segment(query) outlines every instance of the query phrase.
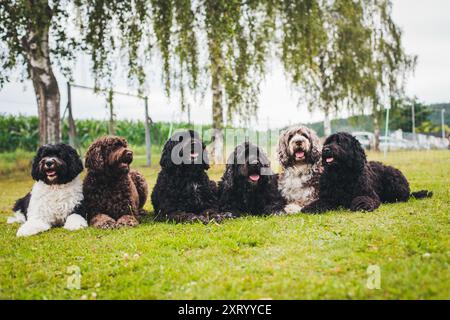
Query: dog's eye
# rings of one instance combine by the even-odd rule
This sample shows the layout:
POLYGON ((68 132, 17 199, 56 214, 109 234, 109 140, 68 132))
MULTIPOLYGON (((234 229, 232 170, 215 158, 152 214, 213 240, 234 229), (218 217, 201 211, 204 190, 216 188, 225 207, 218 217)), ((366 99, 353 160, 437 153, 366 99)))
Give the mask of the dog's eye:
POLYGON ((121 142, 117 141, 119 142, 115 142, 114 145, 114 147, 118 148, 121 147, 122 143, 121 145, 121 142))

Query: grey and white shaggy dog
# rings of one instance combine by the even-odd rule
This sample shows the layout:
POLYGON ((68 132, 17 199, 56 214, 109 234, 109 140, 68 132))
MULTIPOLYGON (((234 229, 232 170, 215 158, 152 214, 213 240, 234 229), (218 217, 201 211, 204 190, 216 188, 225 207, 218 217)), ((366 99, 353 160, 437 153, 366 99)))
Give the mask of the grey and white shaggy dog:
POLYGON ((294 126, 282 132, 279 138, 278 149, 278 158, 282 167, 282 171, 279 176, 278 185, 280 191, 287 203, 284 209, 286 213, 295 213, 300 212, 302 208, 318 198, 319 188, 319 177, 322 171, 321 156, 321 147, 319 139, 314 130, 308 128, 304 126, 294 126))
POLYGON ((180 223, 200 222, 207 223, 213 220, 220 223, 226 216, 219 213, 217 209, 217 187, 215 182, 210 180, 206 172, 209 168, 209 162, 206 147, 198 133, 192 130, 184 131, 176 132, 164 145, 160 162, 161 170, 158 175, 157 181, 152 193, 151 199, 155 213, 156 220, 161 221, 168 221, 180 223))
POLYGON ((30 236, 48 230, 52 227, 61 226, 68 230, 75 230, 86 227, 85 213, 82 206, 83 197, 82 186, 82 182, 80 177, 83 167, 81 160, 75 149, 68 145, 64 144, 58 144, 54 145, 44 145, 39 148, 32 162, 31 176, 36 181, 33 186, 31 191, 24 197, 16 201, 13 209, 14 213, 13 217, 8 218, 8 223, 22 223, 17 233, 17 236, 30 236))
POLYGON ((320 178, 320 187, 319 198, 301 210, 308 213, 318 213, 342 207, 355 211, 372 211, 378 208, 381 203, 405 202, 411 197, 420 198, 431 197, 433 193, 426 190, 411 193, 407 178, 397 169, 379 162, 367 161, 365 152, 358 140, 349 133, 340 132, 327 137, 322 152, 322 160, 324 167, 324 172, 320 178))
POLYGON ((228 158, 225 171, 219 183, 219 209, 223 212, 231 212, 233 216, 237 217, 243 214, 261 215, 282 213, 285 203, 278 190, 277 177, 272 171, 270 167, 270 162, 267 156, 262 149, 250 143, 247 142, 237 146, 232 154, 228 158))
POLYGON ((103 229, 107 229, 124 226, 135 226, 139 223, 138 219, 140 215, 145 213, 143 209, 148 197, 148 185, 144 178, 139 172, 129 169, 133 159, 133 153, 128 147, 128 143, 124 138, 115 136, 106 136, 98 139, 91 144, 86 154, 85 163, 88 172, 83 184, 83 190, 85 197, 84 205, 87 212, 90 225, 103 229))

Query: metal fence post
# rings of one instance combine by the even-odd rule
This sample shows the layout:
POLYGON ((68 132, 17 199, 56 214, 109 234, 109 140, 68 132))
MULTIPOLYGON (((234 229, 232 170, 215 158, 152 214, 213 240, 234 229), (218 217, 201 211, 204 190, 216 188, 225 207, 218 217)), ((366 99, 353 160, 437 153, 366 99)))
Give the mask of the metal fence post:
POLYGON ((442 129, 441 127, 442 133, 442 138, 445 139, 445 122, 444 117, 445 109, 442 109, 441 112, 441 123, 442 129))
POLYGON ((68 133, 69 139, 69 145, 76 149, 77 148, 76 137, 76 128, 74 120, 72 111, 71 96, 71 86, 69 82, 67 82, 67 92, 68 98, 67 96, 68 101, 67 105, 68 113, 68 123, 69 129, 68 133))
POLYGON ((389 114, 390 106, 387 106, 386 109, 386 117, 385 134, 385 145, 384 152, 384 156, 385 158, 387 154, 388 144, 389 146, 388 137, 389 119, 389 114))
POLYGON ((148 112, 148 97, 146 96, 144 97, 145 111, 145 132, 146 152, 146 162, 147 166, 151 166, 151 139, 150 124, 148 112))

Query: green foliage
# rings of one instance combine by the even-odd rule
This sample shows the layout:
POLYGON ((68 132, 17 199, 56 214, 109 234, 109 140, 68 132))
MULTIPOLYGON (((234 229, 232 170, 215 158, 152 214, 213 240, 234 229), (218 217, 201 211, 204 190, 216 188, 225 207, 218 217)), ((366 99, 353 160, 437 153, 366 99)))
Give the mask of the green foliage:
POLYGON ((17 67, 27 67, 26 53, 24 46, 24 40, 29 41, 32 37, 34 43, 38 43, 46 36, 36 31, 42 29, 49 29, 51 36, 51 40, 50 53, 55 64, 59 66, 62 73, 70 77, 72 65, 70 63, 75 57, 76 49, 81 48, 81 43, 77 41, 76 37, 70 36, 66 29, 69 16, 70 0, 52 0, 54 1, 40 0, 26 1, 20 0, 0 1, 0 67, 2 70, 0 77, 0 89, 9 79, 9 72, 17 67))
POLYGON ((258 97, 260 82, 265 70, 265 65, 270 43, 273 37, 274 25, 272 13, 267 14, 265 1, 219 0, 205 1, 203 5, 198 8, 203 16, 208 52, 207 77, 211 77, 211 91, 216 94, 213 104, 214 114, 222 116, 212 120, 217 129, 223 126, 222 115, 226 114, 229 121, 239 117, 245 121, 255 116, 258 105, 258 97))
MULTIPOLYGON (((16 199, 28 192, 33 182, 27 173, 0 179, 0 284, 0 299, 80 299, 84 296, 89 299, 345 299, 449 299, 450 275, 448 271, 450 250, 448 214, 450 207, 448 200, 448 151, 389 153, 386 159, 382 154, 369 154, 369 160, 381 160, 402 170, 408 178, 413 190, 432 189, 435 195, 430 199, 410 201, 406 203, 384 204, 374 212, 358 213, 338 210, 319 215, 296 214, 285 216, 253 217, 236 219, 217 225, 156 223, 147 218, 139 227, 114 230, 97 230, 92 228, 71 232, 59 227, 30 238, 19 238, 15 236, 18 226, 6 224, 6 217, 11 215, 11 207, 16 199), (367 287, 368 277, 367 268, 372 265, 380 267, 381 289, 372 290, 367 287), (81 274, 81 288, 68 290, 69 266, 79 266, 81 274)), ((153 188, 160 166, 139 169, 153 188)), ((217 180, 223 172, 223 166, 215 166, 208 171, 211 178, 217 180)), ((152 209, 149 201, 145 209, 152 209)))
MULTIPOLYGON (((391 2, 387 0, 337 0, 333 1, 315 0, 215 0, 203 1, 181 0, 137 0, 133 1, 105 0, 35 0, 31 8, 28 1, 15 0, 0 2, 0 63, 5 71, 25 64, 21 40, 33 25, 50 24, 50 47, 52 61, 56 61, 69 78, 70 66, 79 52, 90 54, 96 87, 112 87, 114 71, 122 64, 132 85, 142 93, 146 91, 145 80, 154 70, 150 59, 156 55, 161 56, 163 79, 167 96, 174 90, 180 91, 182 108, 186 107, 186 89, 204 94, 209 81, 213 93, 220 91, 214 108, 221 108, 218 113, 226 111, 229 121, 238 115, 243 121, 255 117, 258 104, 259 85, 264 73, 267 58, 278 56, 293 83, 301 89, 310 108, 359 108, 369 102, 378 112, 387 90, 390 96, 400 95, 402 90, 401 78, 415 65, 415 58, 407 55, 402 48, 401 33, 391 16, 391 2), (69 25, 77 31, 70 36, 67 29, 69 25)), ((8 72, 1 72, 0 81, 7 81, 8 72)))
POLYGON ((430 117, 430 121, 431 121, 436 124, 440 124, 441 122, 441 112, 443 108, 445 110, 444 115, 444 123, 450 125, 450 103, 439 103, 437 104, 430 104, 429 106, 433 111, 430 117))
MULTIPOLYGON (((442 125, 436 125, 431 122, 431 121, 424 121, 416 128, 416 132, 420 133, 431 134, 438 135, 436 136, 441 136, 442 132, 442 125)), ((444 124, 444 131, 447 138, 450 134, 450 126, 446 124, 444 124)))
MULTIPOLYGON (((424 105, 415 99, 413 100, 408 100, 403 103, 395 103, 391 109, 392 126, 396 129, 400 129, 406 132, 412 132, 412 108, 414 107, 415 118, 415 122, 416 128, 418 128, 431 117, 432 111, 429 107, 424 105)), ((420 130, 417 132, 421 132, 420 130)))
POLYGON ((31 167, 31 162, 34 156, 34 151, 27 151, 19 149, 12 152, 4 152, 4 151, 0 153, 0 176, 6 176, 12 174, 10 173, 15 173, 19 172, 23 173, 25 172, 29 172, 31 167))
MULTIPOLYGON (((29 151, 35 151, 39 145, 38 128, 38 117, 4 115, 0 115, 0 152, 11 151, 18 149, 29 151)), ((87 148, 92 141, 101 136, 108 134, 108 121, 82 119, 84 120, 75 120, 77 130, 78 142, 82 148, 87 148)), ((121 120, 116 122, 116 134, 125 137, 131 145, 140 146, 145 145, 145 124, 141 121, 121 120)), ((158 146, 162 146, 169 136, 171 128, 170 123, 160 122, 151 124, 151 134, 152 144, 158 146)), ((68 124, 65 120, 62 127, 62 142, 68 143, 68 124)), ((172 132, 178 129, 193 127, 186 123, 176 123, 172 125, 172 132)), ((210 127, 206 126, 205 131, 210 127)))
MULTIPOLYGON (((398 97, 402 95, 404 82, 402 81, 415 66, 416 58, 406 54, 402 46, 400 30, 392 19, 390 0, 372 1, 335 0, 337 1, 309 1, 310 9, 304 8, 294 10, 297 15, 303 13, 309 15, 302 19, 302 23, 295 22, 293 29, 283 30, 285 38, 290 35, 294 40, 288 38, 283 48, 294 48, 294 53, 280 55, 287 73, 292 81, 300 90, 302 94, 301 100, 307 104, 310 110, 322 109, 328 112, 344 108, 360 110, 369 106, 374 109, 374 114, 381 119, 383 100, 387 97, 398 97), (306 49, 301 46, 302 41, 296 38, 312 36, 315 41, 309 41, 306 49), (299 28, 306 23, 310 28, 299 28), (300 32, 308 31, 306 35, 300 32), (308 19, 313 20, 307 24, 308 19), (294 46, 299 43, 299 47, 294 46)), ((286 1, 292 6, 299 1, 286 1)), ((285 7, 283 14, 290 13, 285 7)))
MULTIPOLYGON (((332 132, 341 131, 346 131, 350 132, 355 131, 364 131, 373 132, 374 128, 373 127, 373 122, 371 116, 361 115, 357 115, 355 116, 351 116, 347 118, 340 118, 331 120, 331 124, 332 132)), ((324 129, 324 125, 323 121, 319 121, 321 122, 307 123, 306 125, 316 131, 319 137, 325 137, 324 129)))
POLYGON ((417 57, 406 53, 403 47, 401 29, 394 23, 391 12, 392 3, 388 0, 383 0, 379 1, 374 1, 369 7, 368 15, 369 19, 368 27, 372 29, 371 42, 371 57, 369 64, 360 66, 365 72, 359 87, 363 90, 362 98, 371 105, 374 117, 378 118, 378 123, 384 111, 383 106, 387 103, 393 105, 395 100, 404 96, 404 90, 405 80, 409 73, 414 70, 417 62, 417 57))
POLYGON ((37 117, 33 117, 6 115, 0 115, 0 152, 9 151, 14 151, 17 149, 32 151, 36 150, 39 142, 38 128, 39 124, 37 117))

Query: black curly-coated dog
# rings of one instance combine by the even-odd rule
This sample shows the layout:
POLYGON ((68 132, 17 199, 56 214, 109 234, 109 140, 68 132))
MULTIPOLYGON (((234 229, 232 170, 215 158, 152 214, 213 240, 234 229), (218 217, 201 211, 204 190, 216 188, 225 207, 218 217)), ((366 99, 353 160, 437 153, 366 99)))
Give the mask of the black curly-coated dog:
POLYGON ((236 147, 234 151, 228 158, 226 168, 219 184, 219 209, 224 212, 231 212, 235 217, 244 214, 259 215, 263 215, 282 212, 285 205, 285 202, 278 189, 277 181, 277 177, 272 171, 270 167, 270 161, 262 149, 248 142, 247 142, 236 147))
POLYGON ((214 220, 218 222, 222 220, 225 216, 218 213, 217 208, 217 188, 216 183, 208 178, 206 172, 209 168, 209 162, 207 153, 205 149, 205 145, 197 132, 191 130, 176 132, 165 144, 162 153, 160 164, 162 169, 158 175, 156 184, 151 195, 152 204, 155 212, 156 220, 163 221, 171 221, 180 223, 185 222, 194 222, 199 221, 205 223, 214 220))
POLYGON ((406 202, 410 197, 421 198, 431 197, 433 193, 426 190, 411 193, 408 181, 404 175, 397 169, 378 162, 366 160, 366 155, 359 141, 349 133, 340 132, 327 137, 322 150, 322 159, 324 171, 320 178, 319 199, 304 207, 302 212, 313 213, 319 213, 341 207, 347 208, 353 211, 372 211, 379 207, 380 203, 406 202))

